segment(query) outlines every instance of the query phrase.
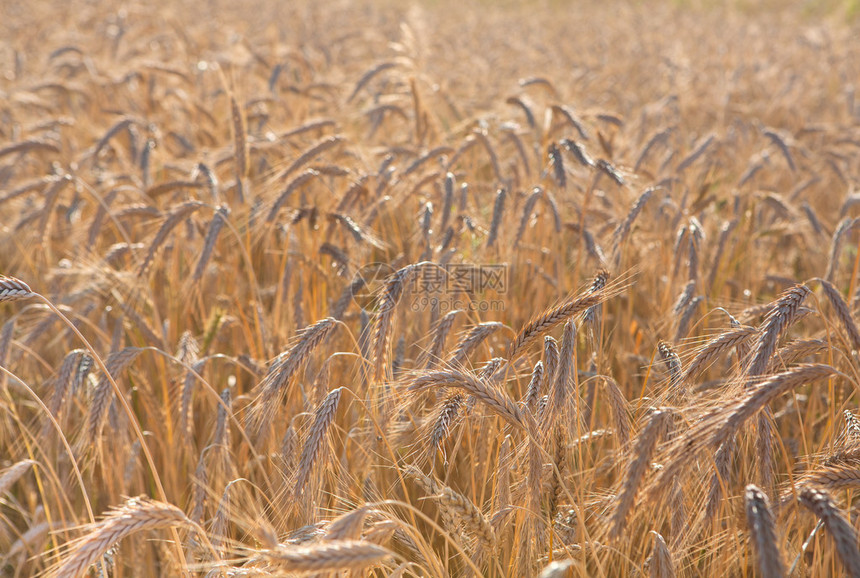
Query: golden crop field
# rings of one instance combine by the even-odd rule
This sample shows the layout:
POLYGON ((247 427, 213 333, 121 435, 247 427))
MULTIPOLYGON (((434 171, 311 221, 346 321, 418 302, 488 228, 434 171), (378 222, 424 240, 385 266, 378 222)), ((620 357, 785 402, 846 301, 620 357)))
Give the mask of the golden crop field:
POLYGON ((0 576, 372 576, 377 577, 860 576, 857 495, 860 486, 860 96, 860 30, 856 2, 602 1, 199 0, 4 2, 0 10, 0 576))

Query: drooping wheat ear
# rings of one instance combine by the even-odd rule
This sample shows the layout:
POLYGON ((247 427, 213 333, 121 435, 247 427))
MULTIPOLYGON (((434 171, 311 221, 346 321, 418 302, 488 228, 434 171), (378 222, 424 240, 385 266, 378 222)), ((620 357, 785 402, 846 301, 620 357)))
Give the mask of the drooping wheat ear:
POLYGON ((346 140, 342 135, 333 135, 325 138, 313 145, 300 155, 288 168, 284 170, 278 175, 277 179, 282 180, 304 165, 325 152, 335 147, 346 140))
POLYGON ((804 358, 826 350, 830 347, 829 341, 822 339, 808 339, 804 340, 792 340, 782 347, 778 349, 771 361, 768 372, 776 371, 778 368, 789 365, 804 358))
POLYGON ((784 137, 774 130, 770 129, 763 129, 762 134, 777 146, 785 159, 792 173, 796 171, 796 166, 791 154, 789 147, 784 137))
POLYGON ((510 479, 510 474, 514 451, 512 436, 509 433, 504 439, 499 450, 497 465, 497 471, 495 497, 495 508, 497 512, 502 509, 510 505, 511 496, 510 479))
POLYGON ((257 388, 259 392, 248 415, 248 424, 258 436, 271 422, 280 405, 290 379, 299 372, 315 349, 328 338, 336 327, 338 322, 332 318, 325 318, 297 332, 295 345, 277 357, 271 366, 269 372, 257 388))
POLYGON ((384 248, 384 243, 379 239, 368 231, 364 229, 352 219, 349 215, 334 212, 327 215, 336 223, 341 225, 357 243, 364 243, 376 248, 384 248))
POLYGON ((811 291, 806 285, 800 284, 785 291, 775 303, 759 329, 760 336, 752 353, 752 358, 747 369, 747 375, 756 376, 764 374, 767 370, 770 360, 774 353, 779 336, 795 319, 802 303, 811 291))
POLYGON ((670 376, 669 388, 673 395, 678 395, 682 397, 686 394, 683 387, 681 378, 683 373, 680 358, 670 343, 661 340, 658 344, 658 353, 670 376))
POLYGON ((661 187, 649 187, 642 192, 632 205, 625 219, 618 225, 613 233, 613 253, 616 266, 620 263, 621 253, 621 248, 631 231, 634 223, 648 201, 656 191, 661 189, 661 187))
POLYGON ((423 206, 420 214, 419 225, 424 239, 429 242, 429 239, 432 222, 433 210, 433 205, 431 201, 427 201, 423 206))
POLYGON ((33 460, 27 459, 18 462, 1 471, 0 472, 0 496, 3 496, 13 484, 27 472, 31 466, 35 466, 37 462, 33 460))
POLYGON ((715 468, 711 478, 710 485, 703 516, 703 525, 707 528, 716 516, 724 494, 724 488, 730 488, 731 463, 734 456, 736 445, 736 436, 732 435, 729 439, 722 443, 717 450, 714 457, 715 468))
POLYGON ((238 182, 247 176, 248 164, 247 158, 248 156, 244 116, 240 107, 235 97, 231 96, 230 100, 231 108, 231 117, 233 130, 234 144, 234 154, 236 166, 236 176, 238 182))
POLYGON ((391 331, 391 326, 395 308, 401 297, 406 286, 412 277, 426 263, 422 262, 405 266, 390 276, 385 282, 379 304, 379 311, 376 318, 372 351, 374 358, 374 377, 376 381, 381 381, 385 373, 388 359, 388 349, 391 331))
POLYGON ((598 159, 595 164, 596 168, 600 171, 601 174, 604 174, 614 181, 617 185, 622 186, 626 184, 626 181, 623 174, 613 165, 608 161, 604 159, 598 159))
POLYGON ((375 76, 384 71, 393 68, 397 66, 397 62, 385 61, 374 66, 362 75, 352 92, 345 102, 350 103, 357 95, 375 76))
POLYGON ((172 210, 167 217, 151 242, 148 252, 140 266, 137 273, 138 277, 143 276, 147 271, 159 249, 166 240, 171 231, 184 219, 188 217, 204 205, 198 201, 186 201, 172 210))
POLYGON ((696 377, 715 361, 718 356, 740 344, 745 343, 756 333, 756 329, 750 326, 742 326, 722 333, 709 341, 697 352, 684 371, 680 381, 688 385, 696 377))
POLYGON ((706 281, 705 291, 710 292, 714 286, 718 272, 720 271, 720 262, 730 235, 737 226, 739 221, 736 219, 729 222, 725 222, 720 230, 720 234, 718 239, 717 246, 712 259, 712 265, 706 281))
POLYGON ((273 204, 265 221, 271 223, 275 221, 280 210, 292 194, 297 190, 308 183, 314 178, 319 176, 319 172, 313 169, 307 169, 291 180, 280 194, 273 204))
POLYGON ((507 364, 507 360, 502 357, 494 357, 483 364, 483 365, 477 375, 478 379, 492 383, 497 382, 503 378, 506 372, 500 372, 507 364))
POLYGON ((553 438, 553 459, 555 467, 550 473, 551 478, 550 482, 549 501, 549 519, 554 521, 563 492, 563 479, 566 462, 566 449, 565 444, 566 438, 564 429, 560 426, 556 426, 553 438))
POLYGON ((612 377, 605 375, 600 376, 605 386, 606 392, 612 411, 615 428, 615 436, 618 441, 619 447, 623 448, 627 446, 630 438, 630 423, 626 398, 615 380, 612 377))
POLYGON ((12 317, 5 322, 0 330, 0 366, 6 367, 10 346, 15 332, 16 322, 16 317, 12 317))
POLYGON ((669 137, 675 129, 673 127, 669 127, 657 131, 649 138, 639 155, 634 166, 634 172, 638 172, 642 164, 646 159, 650 151, 656 146, 667 141, 669 137))
POLYGON ((194 522, 199 524, 203 522, 207 500, 208 471, 206 466, 205 451, 199 457, 192 481, 193 485, 190 518, 194 522))
POLYGON ((500 188, 497 193, 494 205, 492 220, 490 226, 486 245, 488 248, 493 246, 497 240, 499 229, 503 215, 507 193, 506 188, 500 188))
POLYGON ((440 404, 437 415, 433 423, 431 435, 431 443, 430 447, 431 455, 437 451, 442 442, 446 439, 452 426, 456 421, 458 416, 459 410, 462 405, 464 398, 462 394, 457 393, 450 396, 440 404))
POLYGON ((558 187, 562 190, 566 189, 567 180, 566 179, 566 173, 562 156, 558 146, 554 143, 550 143, 547 153, 550 164, 553 170, 553 174, 558 187))
POLYGON ((690 281, 697 282, 699 277, 699 258, 700 248, 704 239, 704 231, 700 223, 695 217, 691 217, 689 222, 688 229, 689 254, 688 277, 690 281))
POLYGON ((297 477, 293 494, 297 497, 302 494, 304 487, 311 474, 312 468, 321 449, 323 440, 336 414, 343 388, 337 388, 327 395, 314 413, 314 418, 312 423, 300 457, 297 477))
POLYGON ((559 364, 559 349, 557 341, 551 336, 544 336, 544 352, 543 350, 544 372, 543 381, 541 385, 541 391, 544 392, 548 391, 554 381, 556 372, 559 364))
MULTIPOLYGON (((797 485, 806 485, 825 488, 830 490, 853 489, 860 488, 860 471, 856 464, 856 458, 847 463, 840 463, 826 466, 804 473, 796 478, 797 485)), ((785 497, 790 498, 790 492, 788 492, 785 497)))
POLYGON ((438 323, 434 332, 430 349, 428 350, 425 368, 429 370, 435 368, 441 360, 445 347, 445 343, 448 335, 458 314, 463 312, 463 310, 457 309, 446 314, 438 323))
POLYGON ((510 346, 508 358, 513 361, 532 343, 542 335, 574 316, 600 303, 606 299, 606 290, 601 290, 594 292, 589 292, 579 297, 572 299, 546 311, 522 328, 510 346))
MULTIPOLYGON (((75 374, 77 371, 82 357, 86 352, 80 349, 75 349, 66 355, 54 381, 54 385, 53 392, 47 406, 51 413, 55 418, 58 416, 63 403, 66 398, 75 374)), ((46 427, 51 425, 46 423, 46 427)))
POLYGON ((439 230, 444 231, 447 229, 453 205, 454 197, 454 192, 456 184, 456 179, 454 174, 450 172, 447 172, 445 177, 443 190, 444 194, 443 199, 443 205, 439 230))
MULTIPOLYGON (((88 414, 86 443, 97 446, 106 422, 110 405, 114 397, 114 393, 107 375, 102 375, 94 390, 91 406, 88 414)), ((140 348, 129 347, 109 355, 105 363, 106 368, 115 381, 119 376, 136 358, 144 350, 140 348)))
POLYGON ((746 516, 760 571, 765 578, 778 578, 786 575, 785 569, 777 542, 774 518, 770 509, 768 497, 762 490, 753 485, 748 485, 745 490, 745 504, 746 516))
POLYGON ((206 361, 205 359, 192 364, 193 371, 186 372, 180 396, 180 429, 185 439, 186 443, 190 443, 192 439, 194 426, 193 411, 193 401, 194 385, 197 379, 195 373, 199 374, 203 369, 206 361))
POLYGON ((544 191, 543 198, 548 206, 553 218, 554 229, 556 233, 561 233, 562 229, 562 220, 557 201, 555 195, 550 191, 544 191))
POLYGON ((219 182, 216 175, 209 166, 201 162, 196 165, 194 172, 194 176, 195 180, 200 180, 208 186, 211 198, 212 204, 218 204, 220 200, 219 193, 219 182))
POLYGON ((635 439, 632 451, 632 457, 628 465, 624 478, 624 483, 618 496, 616 509, 610 520, 610 537, 615 540, 620 537, 625 525, 627 517, 633 506, 642 480, 650 465, 659 440, 665 433, 672 417, 671 412, 654 409, 651 414, 646 425, 635 439))
POLYGON ((226 221, 230 213, 230 209, 225 205, 219 206, 209 224, 203 247, 198 258, 192 277, 192 283, 201 280, 215 247, 218 236, 226 221))
POLYGON ((453 370, 448 371, 437 371, 423 374, 414 379, 408 390, 413 391, 418 391, 429 388, 454 387, 465 391, 487 406, 489 410, 501 417, 516 427, 530 431, 530 427, 526 416, 514 401, 509 398, 506 394, 473 375, 453 370))
POLYGON ((804 364, 795 367, 788 371, 770 376, 746 391, 740 400, 731 400, 706 415, 681 435, 676 440, 668 450, 673 459, 665 464, 648 490, 650 498, 664 487, 691 461, 703 450, 707 448, 715 449, 730 438, 752 417, 768 404, 782 394, 802 385, 832 377, 838 373, 832 366, 818 364, 804 364))
POLYGON ((453 352, 445 364, 453 367, 457 367, 465 363, 473 351, 485 340, 494 333, 505 326, 499 322, 482 322, 472 327, 460 340, 455 347, 453 352))
POLYGON ((838 225, 832 237, 827 268, 824 277, 827 281, 832 281, 838 266, 839 258, 844 240, 844 236, 858 223, 858 219, 849 217, 845 217, 838 225))
POLYGON ((34 294, 27 284, 20 280, 10 276, 0 275, 0 302, 9 301, 27 298, 34 294))
POLYGON ((291 421, 288 425, 282 438, 280 444, 278 455, 283 466, 283 470, 287 479, 291 478, 295 465, 295 458, 297 451, 298 437, 291 421))
POLYGON ((344 289, 340 296, 332 307, 330 317, 336 319, 342 319, 345 312, 354 298, 367 284, 366 280, 360 275, 356 275, 350 283, 344 289))
POLYGON ((586 151, 583 145, 571 139, 565 138, 560 141, 560 144, 582 165, 586 167, 592 167, 597 166, 595 162, 586 151))
POLYGON ((650 578, 675 578, 675 573, 674 564, 671 553, 663 537, 655 531, 649 532, 653 537, 653 544, 651 556, 648 558, 647 563, 650 578))
MULTIPOLYGON (((583 322, 592 325, 593 332, 596 332, 600 324, 600 319, 602 311, 602 303, 585 310, 586 311, 583 317, 583 322)), ((602 268, 594 277, 588 291, 591 293, 596 293, 604 289, 609 280, 610 276, 609 272, 602 268)))
MULTIPOLYGON (((552 112, 559 115, 576 129, 579 135, 582 140, 589 140, 588 132, 583 124, 570 106, 554 104, 551 107, 552 112)), ((561 144, 566 147, 567 146, 563 143, 568 140, 563 138, 561 144)))
POLYGON ((526 228, 531 218, 535 206, 537 202, 543 195, 543 190, 539 187, 535 187, 523 206, 523 210, 519 225, 515 235, 514 246, 515 247, 519 246, 526 228))
POLYGON ((766 407, 756 418, 756 431, 757 429, 756 450, 757 457, 756 466, 762 486, 767 489, 771 489, 773 485, 774 469, 774 440, 775 434, 772 419, 773 415, 770 409, 766 407))
POLYGON ((390 552, 385 548, 369 542, 349 540, 333 540, 320 542, 312 545, 291 547, 286 545, 280 545, 275 549, 261 550, 260 555, 273 565, 285 571, 293 573, 311 573, 328 572, 344 570, 359 570, 380 562, 391 556, 390 552))
POLYGON ((829 494, 824 490, 806 486, 800 490, 798 498, 801 504, 813 512, 823 523, 833 538, 839 556, 848 574, 853 577, 860 577, 860 553, 857 546, 858 538, 857 533, 853 526, 842 514, 829 494))
POLYGON ((496 534, 490 522, 477 506, 468 498, 433 478, 425 475, 415 466, 408 466, 406 471, 409 476, 416 480, 426 493, 436 498, 442 510, 447 510, 449 519, 456 520, 477 538, 483 550, 488 553, 492 553, 495 549, 496 539, 496 534))
POLYGON ((541 388, 544 378, 544 366, 542 361, 538 361, 534 366, 523 402, 533 413, 541 396, 541 388))
POLYGON ((38 140, 26 140, 19 142, 13 143, 0 148, 0 158, 12 154, 22 154, 31 151, 43 150, 56 153, 61 152, 57 145, 50 142, 38 140))
POLYGON ((334 520, 327 526, 323 540, 327 541, 346 540, 354 540, 360 538, 365 520, 372 510, 369 506, 362 506, 344 514, 334 520))
MULTIPOLYGON (((484 130, 475 129, 472 133, 476 139, 478 141, 482 144, 488 155, 496 178, 498 182, 504 182, 505 180, 502 175, 499 160, 494 148, 488 136, 484 130)), ((453 165, 453 160, 451 162, 453 165)))
POLYGON ((674 342, 678 343, 687 336, 691 322, 699 307, 704 300, 704 296, 697 296, 690 300, 679 317, 674 342))
POLYGON ((676 169, 678 173, 681 173, 698 160, 707 150, 711 146, 717 137, 712 133, 702 138, 692 152, 687 157, 682 160, 676 169))
POLYGON ((579 392, 574 389, 574 380, 576 369, 575 365, 576 327, 572 321, 568 321, 564 327, 558 368, 550 391, 548 391, 549 399, 547 409, 543 417, 543 423, 546 431, 550 431, 556 420, 570 405, 572 409, 574 420, 580 420, 579 407, 580 407, 579 392))
POLYGON ((225 387, 222 391, 220 397, 224 404, 218 403, 216 411, 216 426, 213 435, 212 444, 217 447, 225 448, 229 447, 229 435, 230 431, 229 426, 228 416, 231 412, 232 404, 232 398, 229 386, 225 387))
POLYGON ((60 562, 55 574, 55 578, 79 578, 113 546, 127 536, 142 531, 180 527, 195 528, 194 523, 178 508, 172 505, 142 497, 129 499, 121 508, 110 511, 102 521, 87 526, 88 532, 84 537, 73 543, 68 556, 60 562))
POLYGON ((114 124, 96 144, 93 149, 92 155, 93 159, 97 157, 101 151, 110 141, 114 137, 120 132, 128 128, 137 122, 134 119, 126 117, 114 124))
POLYGON ((860 331, 857 327, 850 312, 849 308, 842 295, 830 282, 824 279, 816 278, 820 283, 825 294, 832 306, 837 317, 842 324, 851 341, 852 347, 856 350, 860 350, 860 331))

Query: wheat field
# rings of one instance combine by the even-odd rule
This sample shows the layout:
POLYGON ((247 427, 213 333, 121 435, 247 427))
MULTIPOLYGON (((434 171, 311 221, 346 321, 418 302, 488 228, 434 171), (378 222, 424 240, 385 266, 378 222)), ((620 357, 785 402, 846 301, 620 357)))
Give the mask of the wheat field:
POLYGON ((0 567, 3 576, 495 576, 860 576, 855 496, 860 486, 860 102, 860 32, 856 2, 564 1, 393 0, 118 2, 6 2, 0 3, 0 567))

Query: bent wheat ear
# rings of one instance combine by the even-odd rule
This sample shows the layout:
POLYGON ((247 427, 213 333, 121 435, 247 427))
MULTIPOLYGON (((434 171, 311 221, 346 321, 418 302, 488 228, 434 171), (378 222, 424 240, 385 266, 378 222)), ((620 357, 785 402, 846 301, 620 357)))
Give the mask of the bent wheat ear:
POLYGON ((634 504, 641 482, 650 464, 659 439, 664 435, 672 415, 666 411, 654 410, 651 415, 647 424, 637 437, 634 443, 632 457, 627 469, 625 480, 618 499, 618 504, 612 517, 610 534, 613 539, 619 538, 623 529, 628 515, 634 504))
POLYGON ((19 462, 1 471, 0 472, 0 496, 3 496, 9 488, 29 470, 31 466, 35 466, 38 462, 28 459, 19 462))
POLYGON ((674 565, 670 551, 662 535, 654 531, 650 531, 654 539, 653 544, 652 553, 647 562, 649 570, 649 576, 652 578, 674 578, 675 574, 674 565))
POLYGON ((785 291, 775 303, 760 328, 761 335, 756 344, 747 373, 750 377, 765 374, 769 362, 776 348, 776 344, 780 335, 796 318, 802 303, 812 291, 805 285, 799 284, 785 291))
POLYGON ((709 448, 714 449, 734 435, 748 420, 757 414, 768 404, 782 394, 802 385, 833 377, 837 372, 833 367, 821 364, 804 364, 793 368, 789 371, 773 375, 758 383, 751 389, 747 390, 740 400, 731 400, 704 416, 673 443, 669 450, 674 459, 666 464, 654 481, 649 491, 650 497, 668 484, 700 451, 709 448))
POLYGON ((324 437, 337 411, 343 388, 339 388, 330 392, 322 401, 314 414, 314 420, 312 424, 300 458, 298 474, 294 490, 296 496, 300 496, 311 473, 313 465, 319 452, 324 437))
POLYGON ((858 538, 857 533, 853 526, 842 514, 827 491, 806 486, 800 490, 799 497, 800 503, 813 512, 822 521, 833 538, 839 556, 849 575, 853 577, 860 576, 860 553, 857 546, 858 538))
POLYGON ((62 561, 54 577, 59 578, 77 578, 84 575, 90 566, 97 562, 108 550, 125 537, 141 531, 181 527, 195 528, 194 523, 178 508, 172 505, 143 498, 133 498, 120 508, 112 511, 101 522, 88 526, 89 533, 74 544, 68 557, 62 561))
POLYGON ((480 344, 491 335, 504 326, 501 322, 484 322, 472 327, 456 345, 454 351, 446 363, 450 366, 456 367, 466 362, 470 354, 475 351, 480 344))
POLYGON ((16 300, 26 298, 32 296, 33 292, 27 284, 20 280, 9 276, 0 275, 0 302, 16 300))
POLYGON ((826 296, 832 305, 836 315, 851 340, 851 343, 854 349, 860 350, 860 333, 851 314, 848 306, 841 294, 828 280, 818 278, 826 296))
POLYGON ((337 321, 332 318, 325 318, 302 329, 298 334, 295 345, 280 355, 273 363, 266 377, 258 386, 259 394, 248 415, 248 424, 257 435, 273 420, 290 379, 305 365, 314 350, 330 335, 337 325, 337 321))
POLYGON ((457 371, 437 371, 424 374, 416 378, 408 389, 413 392, 433 387, 455 387, 461 389, 470 394, 483 403, 492 411, 516 427, 531 431, 531 425, 523 411, 503 392, 492 387, 483 380, 472 375, 457 371))
POLYGON ((762 490, 753 485, 747 485, 745 492, 745 505, 747 521, 751 534, 752 540, 762 575, 768 578, 785 576, 785 569, 777 543, 774 519, 767 496, 762 490))
POLYGON ((542 335, 575 315, 588 309, 600 303, 605 300, 605 293, 602 289, 568 301, 545 312, 530 322, 522 328, 511 345, 508 358, 513 361, 523 352, 525 348, 542 335))

